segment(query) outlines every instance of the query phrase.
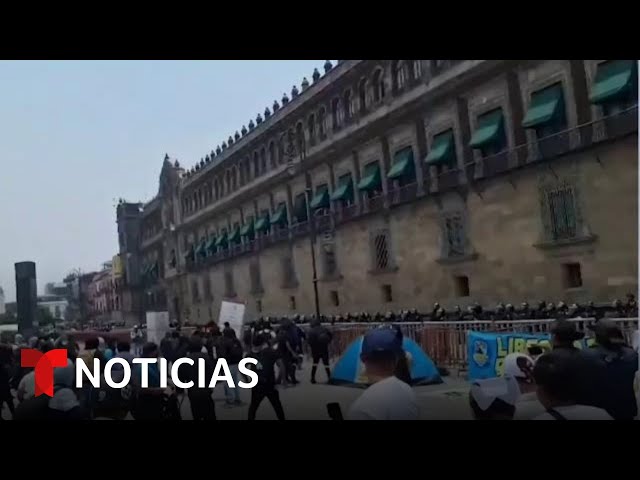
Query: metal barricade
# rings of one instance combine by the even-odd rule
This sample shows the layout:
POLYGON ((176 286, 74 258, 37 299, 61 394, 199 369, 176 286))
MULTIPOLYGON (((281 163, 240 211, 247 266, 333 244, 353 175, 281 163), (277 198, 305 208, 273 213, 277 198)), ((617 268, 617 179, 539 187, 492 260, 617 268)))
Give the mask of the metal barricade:
MULTIPOLYGON (((436 322, 407 322, 393 324, 400 327, 404 335, 418 343, 421 347, 438 366, 462 370, 466 370, 468 364, 467 347, 467 336, 469 331, 477 331, 497 333, 522 333, 533 334, 549 332, 555 319, 545 319, 541 320, 481 321, 436 322)), ((334 337, 330 352, 332 357, 338 357, 343 354, 351 343, 369 330, 390 323, 375 323, 342 323, 333 325, 332 330, 334 337)), ((628 343, 631 344, 633 334, 638 328, 638 318, 611 318, 615 323, 619 325, 628 343)), ((592 318, 577 318, 568 320, 576 325, 577 330, 586 333, 589 327, 597 321, 592 318)))

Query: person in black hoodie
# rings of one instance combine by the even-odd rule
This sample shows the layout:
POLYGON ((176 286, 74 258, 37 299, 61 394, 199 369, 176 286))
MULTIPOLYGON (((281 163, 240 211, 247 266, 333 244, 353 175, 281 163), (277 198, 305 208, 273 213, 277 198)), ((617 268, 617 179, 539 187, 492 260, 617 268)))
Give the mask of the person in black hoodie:
POLYGON ((13 352, 10 346, 6 345, 0 344, 0 421, 2 417, 1 413, 5 403, 6 403, 13 417, 14 412, 14 405, 13 396, 11 392, 10 381, 13 370, 13 352))
POLYGON ((78 420, 85 420, 89 419, 88 411, 80 405, 77 393, 74 387, 75 375, 75 367, 71 366, 54 369, 54 397, 50 397, 43 395, 26 400, 17 407, 14 414, 14 420, 46 420, 61 420, 65 421, 78 420))
POLYGON ((180 379, 185 383, 194 382, 194 386, 188 389, 188 394, 193 420, 216 420, 215 405, 212 396, 212 389, 208 387, 208 383, 214 372, 215 366, 209 355, 202 352, 202 337, 193 335, 189 341, 189 354, 186 356, 194 361, 194 365, 183 364, 180 369, 180 379), (205 388, 199 388, 198 383, 199 359, 204 359, 204 376, 206 384, 205 388))
POLYGON ((638 369, 638 353, 626 344, 622 331, 612 320, 602 319, 589 329, 594 330, 597 345, 584 352, 595 361, 604 363, 606 372, 601 378, 603 382, 600 389, 604 393, 602 406, 615 420, 632 420, 638 413, 638 407, 634 389, 635 376, 638 369))
POLYGON ((269 346, 268 338, 263 333, 254 338, 252 352, 250 356, 256 359, 258 363, 252 367, 258 376, 258 384, 252 388, 251 395, 251 403, 249 407, 248 420, 255 420, 257 410, 264 397, 269 400, 276 414, 278 420, 285 420, 285 415, 276 386, 275 377, 275 364, 281 353, 269 346))
POLYGON ((577 361, 584 367, 579 370, 579 378, 577 382, 579 389, 577 402, 582 405, 592 406, 600 408, 604 408, 604 393, 602 387, 602 383, 606 374, 604 363, 594 356, 588 356, 586 351, 575 346, 575 343, 583 338, 583 334, 577 331, 574 323, 565 319, 561 319, 553 322, 551 329, 551 336, 552 350, 557 353, 572 356, 581 357, 577 361))
POLYGON ((311 328, 307 336, 307 342, 311 350, 312 358, 311 383, 316 384, 316 374, 319 362, 321 361, 325 368, 327 380, 330 380, 331 374, 329 363, 329 348, 332 338, 331 332, 321 324, 319 320, 314 319, 311 325, 311 328))
POLYGON ((219 356, 227 361, 235 386, 234 388, 229 387, 225 381, 224 385, 225 395, 227 405, 242 405, 240 398, 240 390, 237 386, 239 379, 239 373, 238 366, 243 357, 243 348, 241 342, 237 339, 235 331, 230 328, 223 329, 223 336, 220 347, 220 352, 219 356))

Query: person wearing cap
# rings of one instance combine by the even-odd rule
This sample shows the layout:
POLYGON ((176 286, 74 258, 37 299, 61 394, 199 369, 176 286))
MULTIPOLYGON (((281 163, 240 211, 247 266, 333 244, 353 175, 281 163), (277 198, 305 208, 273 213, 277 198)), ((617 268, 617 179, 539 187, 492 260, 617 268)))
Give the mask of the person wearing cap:
POLYGON ((402 339, 395 328, 384 327, 371 330, 363 337, 360 358, 364 365, 366 375, 370 385, 360 397, 351 406, 347 419, 352 420, 417 420, 419 416, 419 408, 416 395, 408 384, 402 381, 395 376, 399 356, 403 354, 402 345, 402 339))
POLYGON ((586 356, 571 354, 564 350, 554 350, 538 358, 533 370, 533 375, 536 385, 536 393, 540 402, 547 411, 533 420, 611 420, 612 418, 604 409, 581 403, 580 398, 583 393, 583 384, 584 378, 582 374, 589 369, 586 356))
POLYGON ((89 418, 88 412, 81 406, 74 386, 75 380, 75 368, 71 366, 54 369, 54 396, 50 398, 46 395, 42 395, 26 400, 16 407, 14 416, 14 420, 85 420, 89 418))
POLYGON ((516 409, 515 404, 520 394, 518 384, 514 378, 508 376, 475 381, 472 385, 469 394, 469 402, 474 420, 512 420, 516 409))
POLYGON ((600 377, 600 389, 603 393, 603 406, 612 417, 617 420, 632 420, 638 413, 637 401, 634 390, 635 377, 638 370, 638 353, 626 344, 623 333, 615 322, 606 318, 589 327, 595 334, 596 345, 585 351, 586 355, 604 364, 606 373, 600 377))
POLYGON ((545 409, 539 401, 536 394, 536 386, 533 377, 534 360, 528 355, 521 353, 511 353, 506 356, 504 360, 504 376, 508 378, 513 378, 517 383, 519 390, 519 395, 515 403, 515 411, 514 420, 529 420, 545 412, 545 409))

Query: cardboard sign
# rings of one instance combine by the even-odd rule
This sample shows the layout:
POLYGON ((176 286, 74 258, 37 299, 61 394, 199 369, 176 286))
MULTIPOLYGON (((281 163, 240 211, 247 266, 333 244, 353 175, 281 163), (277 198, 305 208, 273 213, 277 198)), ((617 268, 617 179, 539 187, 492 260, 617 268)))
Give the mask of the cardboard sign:
POLYGON ((235 332, 238 339, 242 339, 243 324, 244 320, 245 308, 245 304, 223 301, 221 305, 218 323, 220 330, 223 330, 225 322, 228 322, 230 326, 235 332))
POLYGON ((169 312, 146 312, 147 337, 147 341, 156 343, 156 345, 159 345, 161 340, 163 339, 166 333, 170 331, 169 320, 169 312))

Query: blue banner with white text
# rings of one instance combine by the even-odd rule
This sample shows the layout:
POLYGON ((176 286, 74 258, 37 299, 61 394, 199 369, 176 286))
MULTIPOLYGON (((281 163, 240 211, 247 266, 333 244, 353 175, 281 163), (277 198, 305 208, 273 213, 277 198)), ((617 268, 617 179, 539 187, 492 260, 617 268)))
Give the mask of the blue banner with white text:
MULTIPOLYGON (((527 353, 530 346, 539 345, 544 351, 551 349, 549 333, 531 334, 517 333, 513 332, 507 333, 494 333, 469 331, 467 346, 468 350, 469 376, 470 381, 481 379, 492 378, 502 375, 504 358, 511 353, 527 353)), ((580 341, 574 342, 577 348, 589 348, 594 342, 594 338, 586 338, 580 341)))

